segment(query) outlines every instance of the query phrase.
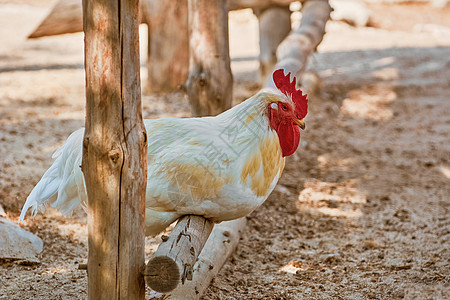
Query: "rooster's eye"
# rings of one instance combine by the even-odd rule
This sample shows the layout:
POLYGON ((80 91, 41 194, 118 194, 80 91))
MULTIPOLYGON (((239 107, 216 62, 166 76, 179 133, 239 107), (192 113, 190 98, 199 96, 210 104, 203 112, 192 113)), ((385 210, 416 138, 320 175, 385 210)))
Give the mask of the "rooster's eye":
POLYGON ((287 110, 288 109, 287 105, 283 104, 282 107, 283 110, 287 110))

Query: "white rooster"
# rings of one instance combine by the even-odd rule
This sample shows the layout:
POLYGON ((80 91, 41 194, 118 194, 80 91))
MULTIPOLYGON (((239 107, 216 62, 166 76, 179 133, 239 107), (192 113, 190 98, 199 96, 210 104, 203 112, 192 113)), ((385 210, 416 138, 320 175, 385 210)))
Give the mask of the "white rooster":
MULTIPOLYGON (((303 120, 307 113, 307 97, 295 88, 296 80, 290 81, 290 73, 285 75, 282 69, 273 72, 273 79, 278 90, 268 90, 262 91, 236 106, 215 117, 191 118, 167 118, 144 121, 148 137, 148 173, 146 195, 146 235, 156 235, 181 216, 187 214, 201 215, 215 222, 230 220, 242 217, 250 213, 265 201, 274 188, 284 168, 285 158, 296 151, 300 138, 300 128, 304 129, 305 124, 303 120)), ((53 154, 55 161, 29 195, 20 215, 21 222, 24 218, 28 209, 33 206, 33 212, 45 208, 47 202, 53 201, 52 205, 67 214, 82 202, 87 200, 84 178, 81 168, 84 127, 70 135, 65 144, 53 154), (52 197, 57 194, 56 200, 52 197)))

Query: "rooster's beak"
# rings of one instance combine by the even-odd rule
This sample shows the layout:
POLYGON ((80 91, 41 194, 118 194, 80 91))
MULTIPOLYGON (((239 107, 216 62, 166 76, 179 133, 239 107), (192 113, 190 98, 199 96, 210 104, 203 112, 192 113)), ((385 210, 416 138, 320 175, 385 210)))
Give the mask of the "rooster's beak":
POLYGON ((305 122, 303 120, 299 120, 297 119, 293 122, 296 124, 303 130, 305 129, 305 122))

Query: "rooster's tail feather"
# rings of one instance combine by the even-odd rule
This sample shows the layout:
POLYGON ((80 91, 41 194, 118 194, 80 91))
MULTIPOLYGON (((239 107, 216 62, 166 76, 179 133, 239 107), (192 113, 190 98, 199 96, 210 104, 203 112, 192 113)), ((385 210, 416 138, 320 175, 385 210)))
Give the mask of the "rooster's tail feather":
POLYGON ((84 133, 84 128, 81 128, 70 135, 64 145, 56 151, 52 156, 56 159, 52 166, 48 169, 28 197, 25 203, 18 222, 22 222, 29 208, 32 207, 34 216, 38 210, 43 211, 50 201, 51 198, 57 193, 57 197, 52 205, 64 213, 68 213, 81 203, 85 204, 87 198, 84 177, 81 170, 82 154, 82 149, 84 133))

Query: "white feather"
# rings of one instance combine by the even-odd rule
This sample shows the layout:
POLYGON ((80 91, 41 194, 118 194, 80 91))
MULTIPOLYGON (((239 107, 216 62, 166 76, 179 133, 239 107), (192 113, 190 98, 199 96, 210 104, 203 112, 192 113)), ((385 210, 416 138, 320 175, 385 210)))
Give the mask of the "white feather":
POLYGON ((86 193, 84 188, 73 192, 74 184, 85 182, 80 168, 82 157, 82 142, 84 134, 84 129, 82 128, 70 134, 65 144, 56 151, 52 157, 57 159, 52 165, 44 174, 42 178, 34 188, 28 197, 25 203, 18 222, 22 222, 28 209, 32 207, 34 215, 38 210, 43 210, 54 195, 58 192, 58 197, 52 206, 56 207, 65 213, 69 212, 83 201, 86 201, 86 193))

